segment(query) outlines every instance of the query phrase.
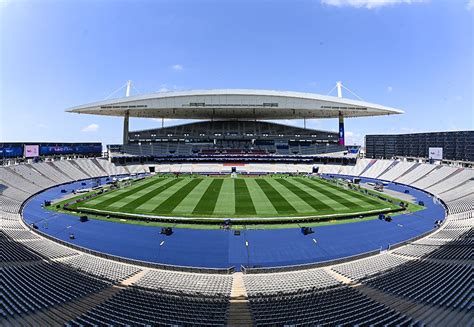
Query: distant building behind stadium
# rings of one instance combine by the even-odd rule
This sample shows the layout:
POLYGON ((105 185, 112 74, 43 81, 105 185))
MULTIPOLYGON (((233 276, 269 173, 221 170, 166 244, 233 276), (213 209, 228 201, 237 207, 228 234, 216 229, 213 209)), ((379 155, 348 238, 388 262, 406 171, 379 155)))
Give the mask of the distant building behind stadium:
POLYGON ((382 135, 367 135, 365 139, 366 153, 366 157, 371 158, 387 158, 402 157, 423 158, 430 159, 430 149, 441 148, 442 160, 448 160, 474 162, 474 131, 455 131, 453 132, 440 132, 382 135))

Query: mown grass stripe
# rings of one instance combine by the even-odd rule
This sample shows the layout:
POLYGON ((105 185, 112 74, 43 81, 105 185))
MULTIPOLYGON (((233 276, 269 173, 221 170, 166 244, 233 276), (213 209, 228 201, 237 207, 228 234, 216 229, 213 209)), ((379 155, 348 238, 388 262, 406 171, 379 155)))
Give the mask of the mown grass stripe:
POLYGON ((341 192, 366 203, 368 203, 374 205, 379 205, 381 204, 380 200, 377 199, 367 195, 365 195, 357 191, 349 190, 343 188, 339 186, 333 185, 331 182, 323 180, 317 180, 319 181, 314 181, 325 187, 341 192))
POLYGON ((284 179, 275 179, 275 181, 276 181, 285 187, 304 201, 313 208, 318 211, 320 210, 324 210, 333 209, 333 208, 324 202, 314 197, 310 194, 293 184, 284 179))
POLYGON ((253 178, 247 178, 246 181, 248 190, 253 202, 256 211, 258 215, 265 215, 269 216, 274 215, 278 215, 278 213, 274 207, 265 194, 258 185, 253 178))
POLYGON ((192 191, 198 184, 202 182, 202 179, 194 179, 179 189, 173 194, 164 201, 157 207, 153 211, 157 213, 171 213, 188 194, 192 192, 192 191))
POLYGON ((303 190, 319 200, 325 203, 333 209, 331 210, 341 210, 348 209, 347 207, 343 206, 338 202, 331 198, 321 193, 320 193, 313 189, 293 179, 286 179, 287 181, 303 190))
POLYGON ((305 213, 314 213, 314 209, 304 201, 275 180, 275 178, 269 178, 265 180, 278 192, 283 196, 287 202, 291 204, 291 206, 295 209, 298 214, 305 213))
POLYGON ((114 210, 119 209, 128 203, 143 196, 169 182, 169 179, 164 179, 160 181, 149 187, 134 193, 125 198, 119 200, 108 206, 108 210, 114 210))
POLYGON ((264 179, 256 179, 255 181, 265 194, 279 214, 288 214, 295 213, 296 209, 272 186, 264 179))
POLYGON ((130 189, 124 192, 121 192, 112 197, 100 202, 95 204, 104 208, 109 206, 114 203, 137 192, 138 192, 158 183, 164 179, 162 178, 156 179, 152 178, 153 180, 139 186, 135 186, 134 188, 133 184, 130 189))
POLYGON ((169 182, 169 179, 164 179, 160 181, 154 184, 154 185, 139 191, 132 194, 127 197, 115 202, 108 207, 109 210, 116 209, 118 209, 127 204, 127 203, 139 198, 169 182))
POLYGON ((367 195, 362 194, 357 191, 347 190, 341 187, 332 184, 328 181, 321 180, 323 181, 318 181, 319 183, 332 189, 337 190, 365 202, 374 205, 380 205, 380 201, 367 195))
POLYGON ((193 214, 212 214, 216 205, 222 186, 224 179, 214 179, 208 187, 197 204, 193 211, 193 214))
POLYGON ((316 184, 317 182, 315 183, 301 178, 297 178, 296 180, 301 183, 313 189, 318 192, 323 194, 331 198, 336 201, 342 205, 347 207, 350 208, 350 207, 363 208, 360 204, 343 197, 336 193, 344 193, 344 194, 349 196, 353 196, 352 192, 348 193, 342 192, 342 189, 338 189, 330 190, 326 189, 321 186, 316 184))
POLYGON ((224 179, 221 189, 220 193, 216 202, 216 205, 214 209, 214 215, 218 215, 224 217, 227 215, 235 215, 235 200, 234 183, 234 179, 227 178, 229 179, 224 179))
POLYGON ((212 183, 213 179, 207 178, 203 178, 201 183, 194 188, 193 191, 188 194, 178 206, 174 209, 172 214, 175 214, 180 216, 188 214, 192 214, 194 209, 208 188, 211 183, 212 183))
MULTIPOLYGON (((109 199, 129 191, 147 183, 151 183, 150 179, 146 179, 144 180, 136 181, 131 185, 126 187, 122 187, 117 189, 111 190, 109 190, 101 195, 93 198, 92 200, 88 201, 89 204, 94 205, 99 204, 109 199)), ((155 180, 154 178, 151 179, 155 180)))
POLYGON ((173 185, 168 188, 162 192, 157 196, 153 198, 149 201, 144 203, 144 204, 137 208, 136 207, 137 212, 145 213, 148 214, 153 213, 153 212, 158 206, 172 195, 178 190, 188 183, 189 183, 191 179, 189 178, 183 178, 180 182, 173 185))
POLYGON ((234 179, 235 202, 235 214, 256 214, 256 212, 252 199, 248 190, 247 185, 244 179, 234 179))
POLYGON ((177 178, 169 181, 169 182, 146 194, 141 197, 134 200, 121 207, 121 210, 133 210, 140 206, 151 199, 167 189, 171 186, 181 181, 183 179, 181 178, 177 178))

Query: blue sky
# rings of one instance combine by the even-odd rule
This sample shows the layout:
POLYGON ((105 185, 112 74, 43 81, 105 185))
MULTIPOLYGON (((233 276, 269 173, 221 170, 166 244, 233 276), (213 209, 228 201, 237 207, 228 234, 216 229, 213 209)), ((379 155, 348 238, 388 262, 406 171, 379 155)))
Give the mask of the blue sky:
MULTIPOLYGON (((373 133, 402 133, 420 131, 466 130, 474 128, 474 52, 474 5, 472 0, 435 0, 427 1, 405 0, 215 1, 65 1, 0 1, 0 77, 1 141, 100 141, 105 144, 120 143, 122 123, 120 118, 79 115, 64 112, 65 108, 104 99, 130 79, 136 87, 133 92, 147 93, 156 91, 219 88, 251 88, 299 91, 327 94, 339 79, 364 100, 405 110, 403 115, 375 118, 358 118, 345 120, 348 142, 363 142, 363 135, 373 133)), ((307 126, 337 131, 337 120, 312 120, 307 126)), ((131 130, 160 126, 160 121, 131 119, 131 130)))

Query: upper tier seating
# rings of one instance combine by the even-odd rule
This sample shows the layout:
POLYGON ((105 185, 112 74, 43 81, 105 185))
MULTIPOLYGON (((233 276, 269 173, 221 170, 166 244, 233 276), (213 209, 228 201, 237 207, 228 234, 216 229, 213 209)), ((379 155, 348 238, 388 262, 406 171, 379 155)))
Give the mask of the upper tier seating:
POLYGON ((472 194, 459 199, 453 201, 447 202, 447 205, 449 213, 454 214, 458 213, 471 211, 474 210, 474 193, 472 193, 472 194))
POLYGON ((58 258, 62 258, 77 255, 77 252, 67 247, 61 246, 54 242, 49 240, 42 239, 40 240, 31 240, 25 241, 22 243, 32 251, 37 253, 47 258, 55 259, 58 258))
POLYGON ((330 276, 327 272, 322 269, 311 269, 307 270, 279 273, 259 274, 250 274, 244 275, 244 280, 247 291, 253 294, 271 295, 273 294, 298 292, 306 290, 324 289, 339 286, 339 282, 330 276))
POLYGON ((64 173, 57 169, 56 169, 47 162, 43 162, 39 163, 36 163, 31 165, 32 167, 43 175, 47 176, 50 179, 57 183, 67 183, 72 181, 71 177, 70 177, 64 173))
POLYGON ((56 185, 56 183, 52 180, 46 177, 37 171, 30 165, 17 165, 8 167, 9 168, 13 171, 20 175, 31 183, 39 186, 42 188, 47 188, 56 185))
POLYGON ((5 186, 2 189, 2 193, 7 196, 20 199, 25 199, 25 195, 32 194, 38 192, 44 188, 29 181, 20 175, 16 172, 12 170, 7 167, 0 167, 1 176, 0 183, 5 186))
POLYGON ((410 185, 418 180, 419 180, 436 168, 436 166, 435 165, 423 164, 424 165, 419 165, 412 170, 396 179, 394 181, 398 183, 410 185))
POLYGON ((384 273, 393 268, 402 265, 410 260, 388 254, 381 254, 375 256, 364 259, 351 262, 340 265, 334 266, 332 269, 337 272, 354 280, 360 280, 372 277, 381 273, 384 273))
POLYGON ((359 176, 363 177, 372 178, 376 178, 386 170, 392 163, 391 161, 383 160, 377 160, 369 169, 359 176))
POLYGON ((378 178, 383 180, 392 181, 400 177, 400 176, 408 171, 418 164, 412 162, 408 162, 398 161, 396 165, 392 166, 391 168, 387 170, 381 175, 378 178))
POLYGON ((20 200, 14 200, 8 197, 1 195, 0 196, 0 205, 1 211, 11 213, 18 213, 20 209, 22 201, 20 200))
POLYGON ((165 291, 169 293, 178 293, 213 296, 229 296, 232 284, 232 276, 228 275, 210 274, 184 273, 178 273, 170 271, 158 270, 149 270, 135 285, 139 287, 165 291))
POLYGON ((92 177, 100 177, 108 175, 99 165, 95 164, 93 160, 87 159, 76 159, 75 162, 79 167, 89 175, 92 177))
POLYGON ((86 254, 82 254, 70 257, 69 257, 62 261, 62 263, 84 272, 100 278, 116 282, 124 279, 142 270, 136 266, 120 263, 86 254))
POLYGON ((453 260, 467 260, 471 259, 472 253, 472 247, 465 245, 456 245, 450 246, 449 243, 442 246, 419 245, 413 244, 403 247, 394 253, 418 258, 434 259, 453 260))
POLYGON ((130 172, 130 173, 134 174, 138 174, 145 173, 149 172, 147 168, 143 165, 139 164, 135 164, 131 165, 128 165, 127 168, 130 172))
POLYGON ((66 174, 73 180, 79 180, 84 179, 91 178, 91 176, 85 173, 74 165, 68 160, 58 160, 60 161, 55 161, 51 163, 53 165, 66 174))
POLYGON ((437 194, 437 195, 460 186, 468 180, 474 180, 474 170, 470 169, 464 169, 460 168, 456 174, 452 175, 441 183, 438 183, 424 189, 428 191, 433 194, 437 194))
MULTIPOLYGON (((470 180, 462 182, 460 185, 447 191, 438 194, 438 196, 447 202, 457 200, 469 195, 474 195, 474 180, 471 178, 470 180)), ((440 183, 443 184, 445 183, 440 183)))
POLYGON ((105 159, 94 159, 102 168, 107 174, 111 176, 116 175, 129 174, 129 172, 125 167, 121 166, 117 166, 105 159))
POLYGON ((420 179, 410 185, 422 189, 427 189, 428 187, 436 185, 437 183, 458 171, 457 169, 452 167, 443 166, 438 169, 436 169, 427 174, 424 178, 420 179))

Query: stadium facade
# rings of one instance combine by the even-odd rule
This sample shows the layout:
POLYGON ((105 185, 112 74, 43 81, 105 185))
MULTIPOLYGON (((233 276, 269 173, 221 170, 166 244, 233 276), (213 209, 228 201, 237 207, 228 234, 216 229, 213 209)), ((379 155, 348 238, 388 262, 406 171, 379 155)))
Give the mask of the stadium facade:
POLYGON ((72 108, 66 111, 74 113, 124 117, 124 127, 123 138, 124 152, 135 154, 186 155, 206 153, 242 151, 264 154, 294 154, 311 155, 342 151, 345 145, 344 118, 400 114, 404 111, 371 103, 337 97, 306 93, 259 90, 224 89, 220 90, 202 90, 158 93, 121 98, 93 103, 72 108), (142 131, 129 131, 129 117, 172 119, 195 119, 204 121, 172 127, 165 127, 142 131), (306 128, 306 120, 321 118, 337 118, 339 122, 339 132, 337 133, 306 128), (294 127, 263 121, 268 120, 298 120, 303 120, 303 128, 294 127), (153 148, 149 151, 143 151, 143 144, 153 148))

